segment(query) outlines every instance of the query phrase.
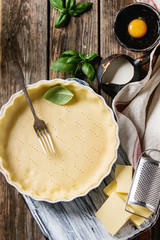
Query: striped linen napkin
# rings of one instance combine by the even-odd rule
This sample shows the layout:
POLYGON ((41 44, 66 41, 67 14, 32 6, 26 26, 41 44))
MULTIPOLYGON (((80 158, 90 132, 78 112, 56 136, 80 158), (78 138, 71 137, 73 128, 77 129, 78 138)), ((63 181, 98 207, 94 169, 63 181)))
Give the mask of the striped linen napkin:
POLYGON ((156 8, 159 12, 160 10, 160 0, 137 0, 137 2, 141 2, 149 4, 156 8))
MULTIPOLYGON (((125 151, 131 164, 135 167, 141 152, 147 149, 155 149, 160 150, 160 92, 160 44, 151 52, 150 59, 150 64, 149 71, 147 75, 144 79, 140 81, 127 84, 115 97, 112 104, 113 109, 116 116, 119 127, 119 133, 121 145, 125 151)), ((160 161, 160 154, 155 152, 151 156, 160 161)))

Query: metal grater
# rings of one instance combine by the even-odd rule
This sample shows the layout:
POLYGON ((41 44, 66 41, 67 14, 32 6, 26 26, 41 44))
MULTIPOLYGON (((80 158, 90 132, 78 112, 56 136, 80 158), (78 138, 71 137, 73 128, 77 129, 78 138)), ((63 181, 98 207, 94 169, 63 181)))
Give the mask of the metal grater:
POLYGON ((131 212, 127 207, 130 204, 138 205, 142 207, 144 207, 150 210, 154 213, 158 212, 158 208, 160 200, 160 161, 155 160, 151 158, 141 156, 146 152, 149 151, 156 151, 160 152, 160 151, 153 149, 149 149, 147 150, 146 150, 140 155, 133 178, 129 194, 127 199, 126 204, 125 210, 131 213, 147 219, 147 218, 136 213, 131 212))

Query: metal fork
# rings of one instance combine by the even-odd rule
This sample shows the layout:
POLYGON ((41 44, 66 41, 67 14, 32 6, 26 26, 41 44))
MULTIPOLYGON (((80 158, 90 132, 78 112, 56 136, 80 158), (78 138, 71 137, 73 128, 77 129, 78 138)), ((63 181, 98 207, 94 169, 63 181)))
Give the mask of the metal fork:
POLYGON ((17 83, 22 89, 27 100, 31 110, 34 117, 34 124, 33 126, 36 133, 39 141, 46 155, 47 154, 52 153, 54 152, 54 148, 50 134, 46 125, 44 121, 38 118, 38 117, 32 104, 27 91, 26 88, 24 80, 24 76, 22 72, 22 70, 18 62, 16 61, 11 61, 9 64, 9 68, 10 74, 12 79, 16 81, 17 83))

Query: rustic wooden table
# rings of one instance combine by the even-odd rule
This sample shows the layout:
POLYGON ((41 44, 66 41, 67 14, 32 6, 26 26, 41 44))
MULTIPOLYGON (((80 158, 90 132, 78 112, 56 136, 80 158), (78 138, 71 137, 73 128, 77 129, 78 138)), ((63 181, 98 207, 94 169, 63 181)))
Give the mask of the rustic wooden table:
MULTIPOLYGON (((73 49, 71 50, 81 51, 84 44, 87 45, 87 49, 83 49, 84 53, 91 52, 99 53, 103 58, 114 53, 126 53, 133 57, 137 57, 141 55, 126 51, 118 45, 114 38, 112 29, 115 13, 122 7, 134 1, 132 0, 93 0, 93 5, 91 10, 76 18, 72 17, 68 26, 61 29, 55 29, 54 24, 57 11, 50 7, 49 1, 29 0, 0 0, 0 28, 3 34, 0 37, 0 107, 7 102, 11 95, 19 89, 15 82, 12 82, 8 74, 8 69, 7 65, 8 61, 9 51, 8 45, 10 45, 22 68, 25 75, 26 83, 31 83, 36 82, 41 79, 65 78, 70 75, 56 72, 50 70, 50 66, 51 62, 57 59, 64 50, 73 49)), ((39 240, 44 238, 33 218, 17 191, 7 183, 2 174, 0 174, 0 240, 39 240)), ((155 226, 135 239, 140 240, 158 240, 160 235, 160 220, 155 226)), ((96 80, 91 86, 97 91, 96 80)), ((107 102, 110 103, 110 98, 105 96, 107 102)))

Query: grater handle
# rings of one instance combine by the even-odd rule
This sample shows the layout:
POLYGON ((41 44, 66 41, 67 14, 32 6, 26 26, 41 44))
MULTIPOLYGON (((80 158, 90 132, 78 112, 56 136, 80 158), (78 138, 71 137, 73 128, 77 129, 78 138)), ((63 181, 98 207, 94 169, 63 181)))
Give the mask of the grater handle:
MULTIPOLYGON (((143 154, 148 152, 149 151, 155 151, 160 153, 160 150, 156 149, 147 149, 143 151, 140 155, 138 159, 138 163, 140 159, 143 155, 143 154)), ((159 161, 155 160, 153 161, 157 161, 159 164, 159 161)))

